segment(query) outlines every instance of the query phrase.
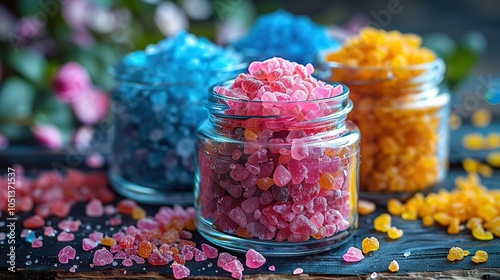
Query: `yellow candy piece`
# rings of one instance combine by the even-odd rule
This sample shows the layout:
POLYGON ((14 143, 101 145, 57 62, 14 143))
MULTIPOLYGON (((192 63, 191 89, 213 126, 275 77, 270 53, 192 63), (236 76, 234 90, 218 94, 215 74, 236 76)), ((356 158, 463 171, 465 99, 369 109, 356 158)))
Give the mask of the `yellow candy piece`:
POLYGON ((492 152, 487 155, 486 161, 492 166, 496 168, 500 168, 500 152, 492 152))
POLYGON ((399 265, 397 261, 395 260, 394 260, 389 264, 388 268, 391 272, 395 272, 399 271, 399 265))
POLYGON ((500 134, 498 133, 490 133, 486 136, 485 143, 486 148, 491 149, 495 149, 500 147, 500 134))
POLYGON ((480 250, 478 250, 471 259, 474 263, 483 263, 487 261, 488 257, 488 256, 487 252, 480 250))
POLYGON ((358 202, 358 213, 361 215, 368 215, 372 213, 376 210, 376 204, 370 201, 360 199, 358 202))
POLYGON ((258 136, 257 135, 255 132, 249 129, 245 129, 244 134, 245 139, 249 141, 253 141, 257 139, 258 136))
POLYGON ((476 127, 485 127, 489 125, 491 121, 492 117, 490 112, 488 109, 482 108, 481 108, 472 113, 471 118, 471 123, 476 127))
POLYGON ((472 232, 473 237, 479 240, 487 241, 488 240, 492 240, 494 237, 491 231, 486 231, 481 227, 477 227, 473 229, 472 232))
POLYGON ((101 245, 106 246, 112 246, 116 244, 117 242, 114 238, 108 237, 104 237, 101 241, 101 245))
POLYGON ((398 216, 402 214, 405 209, 405 205, 403 203, 396 199, 389 199, 387 203, 387 208, 388 212, 392 215, 398 216))
POLYGON ((478 167, 480 164, 481 163, 476 160, 471 158, 464 158, 462 162, 462 166, 465 171, 468 172, 477 172, 478 167))
POLYGON ((466 228, 471 230, 477 227, 482 227, 483 219, 482 219, 478 217, 473 217, 469 219, 466 224, 466 228))
POLYGON ((403 230, 399 229, 395 227, 391 227, 387 232, 389 238, 392 239, 398 239, 403 236, 403 230))
POLYGON ((416 210, 412 210, 406 209, 406 211, 405 209, 401 215, 401 218, 405 220, 416 220, 418 217, 418 212, 416 210))
POLYGON ((134 208, 131 214, 132 219, 134 220, 138 220, 143 218, 146 217, 146 211, 140 207, 138 206, 134 208))
POLYGON ((469 255, 470 253, 471 252, 461 249, 463 248, 457 247, 453 247, 449 249, 449 252, 447 256, 448 260, 451 261, 462 260, 464 257, 469 255))
POLYGON ((483 164, 479 164, 477 168, 477 171, 481 176, 486 177, 491 177, 493 174, 493 170, 489 165, 483 164))
POLYGON ((460 221, 459 219, 455 217, 450 219, 450 222, 447 229, 447 233, 450 234, 457 234, 461 231, 462 227, 460 225, 460 221))
POLYGON ((390 215, 386 213, 383 213, 374 219, 373 223, 375 231, 376 230, 382 232, 387 232, 391 226, 391 221, 392 219, 390 215))
POLYGON ((432 216, 433 215, 426 215, 422 217, 422 225, 425 227, 429 227, 434 225, 434 220, 432 216))
POLYGON ((479 150, 483 149, 484 145, 483 144, 484 140, 482 135, 480 134, 474 133, 473 133, 465 135, 462 139, 462 145, 466 148, 470 150, 479 150))
POLYGON ((367 237, 363 239, 362 244, 362 250, 364 254, 369 253, 367 252, 375 251, 379 249, 379 242, 375 237, 371 237, 369 238, 367 237))

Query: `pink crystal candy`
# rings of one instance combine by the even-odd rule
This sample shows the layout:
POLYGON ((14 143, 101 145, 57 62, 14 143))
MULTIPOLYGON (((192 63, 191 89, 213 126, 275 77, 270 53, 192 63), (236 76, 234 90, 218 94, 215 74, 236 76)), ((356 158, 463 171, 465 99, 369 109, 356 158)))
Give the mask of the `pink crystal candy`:
POLYGON ((86 206, 86 215, 90 217, 100 217, 104 215, 104 208, 101 201, 97 199, 92 199, 86 206))
POLYGON ((279 165, 276 169, 273 176, 274 181, 276 185, 281 187, 284 186, 289 183, 291 179, 291 175, 290 173, 283 165, 279 165))
POLYGON ((115 216, 117 217, 113 217, 109 219, 109 225, 113 227, 116 226, 118 226, 122 224, 122 220, 120 216, 115 216))
POLYGON ((302 182, 307 176, 308 168, 307 170, 306 166, 299 161, 294 159, 291 159, 287 165, 288 169, 290 172, 292 176, 292 183, 294 184, 298 184, 302 182))
POLYGON ((93 240, 89 238, 83 238, 82 241, 82 249, 85 251, 89 251, 97 247, 98 243, 93 240))
POLYGON ((243 153, 240 150, 236 149, 235 149, 232 154, 232 158, 233 160, 237 160, 241 157, 243 153))
POLYGON ((291 232, 306 235, 312 235, 318 232, 318 230, 310 220, 305 216, 301 214, 298 214, 290 224, 290 228, 291 232))
POLYGON ((65 232, 63 231, 57 236, 57 240, 60 242, 69 242, 74 240, 75 239, 74 234, 65 232))
POLYGON ((229 262, 237 259, 236 257, 229 254, 230 253, 222 252, 224 253, 220 253, 219 256, 217 263, 217 266, 222 268, 225 264, 229 263, 229 262))
POLYGON ((81 224, 81 221, 79 220, 70 220, 66 219, 58 223, 58 228, 64 231, 77 232, 81 224))
POLYGON ((182 279, 189 276, 190 274, 190 270, 185 266, 180 264, 174 263, 172 265, 173 275, 175 279, 182 279))
POLYGON ((196 248, 193 249, 193 250, 195 261, 200 262, 198 261, 203 261, 207 259, 207 257, 204 252, 196 248))
POLYGON ((268 270, 271 271, 275 271, 276 269, 274 265, 270 265, 272 266, 269 266, 268 270))
POLYGON ((111 253, 116 253, 122 250, 122 249, 121 245, 117 244, 113 245, 112 245, 109 250, 110 250, 111 253))
POLYGON ((104 247, 103 249, 97 250, 95 251, 93 259, 93 264, 96 266, 104 266, 110 264, 114 261, 112 253, 107 250, 104 247))
POLYGON ((89 238, 93 241, 95 242, 99 242, 103 239, 104 235, 102 232, 93 232, 89 234, 89 238))
POLYGON ((253 249, 249 249, 246 254, 246 266, 250 268, 258 268, 262 266, 266 261, 265 257, 253 249))
POLYGON ((148 217, 140 219, 137 223, 137 228, 141 230, 153 230, 158 228, 159 226, 159 222, 151 218, 148 217))
POLYGON ((76 272, 76 268, 73 266, 72 267, 71 266, 69 270, 71 273, 75 273, 76 272))
POLYGON ((66 246, 60 250, 58 254, 59 262, 62 263, 68 263, 68 260, 71 259, 75 259, 76 255, 76 251, 73 247, 69 246, 66 246))
POLYGON ((296 160, 300 160, 299 161, 305 158, 309 155, 308 148, 307 144, 301 139, 294 139, 292 140, 291 153, 291 157, 296 160))
POLYGON ((225 264, 224 264, 222 268, 228 272, 232 273, 235 272, 240 271, 244 271, 244 269, 243 264, 237 259, 235 259, 231 261, 225 264))
POLYGON ((43 246, 43 241, 38 238, 35 238, 31 244, 32 248, 39 248, 43 246))
POLYGON ((256 209, 257 210, 260 205, 260 199, 257 197, 251 197, 245 200, 241 203, 241 207, 245 213, 254 213, 256 209))
POLYGON ((303 273, 303 269, 301 268, 296 268, 293 272, 294 275, 302 274, 303 273))
POLYGON ((112 215, 116 214, 117 210, 115 206, 113 205, 107 205, 104 207, 104 211, 106 215, 112 215))
POLYGON ((218 250, 215 248, 207 244, 203 243, 202 243, 201 247, 203 252, 204 252, 208 259, 209 258, 216 258, 218 255, 218 250))
POLYGON ((119 251, 115 254, 113 258, 116 260, 117 259, 126 259, 127 257, 125 252, 121 250, 119 251))
POLYGON ((122 264, 123 266, 128 267, 132 266, 133 264, 132 260, 130 259, 123 259, 122 264))
POLYGON ((348 250, 342 257, 346 262, 358 262, 365 258, 364 257, 361 250, 357 248, 353 247, 350 247, 348 250))
POLYGON ((129 258, 134 261, 138 264, 144 264, 145 262, 144 258, 138 256, 134 254, 135 255, 130 255, 130 257, 129 258))
POLYGON ((55 236, 56 232, 52 226, 48 226, 44 228, 44 236, 55 236))
POLYGON ((246 227, 247 223, 247 218, 245 213, 240 206, 233 208, 228 214, 229 217, 235 222, 239 225, 243 227, 246 227))
POLYGON ((119 242, 122 237, 125 236, 125 233, 121 231, 119 231, 115 233, 112 236, 112 238, 119 242))
POLYGON ((167 263, 167 259, 155 248, 148 258, 147 258, 149 263, 153 265, 164 265, 167 263))

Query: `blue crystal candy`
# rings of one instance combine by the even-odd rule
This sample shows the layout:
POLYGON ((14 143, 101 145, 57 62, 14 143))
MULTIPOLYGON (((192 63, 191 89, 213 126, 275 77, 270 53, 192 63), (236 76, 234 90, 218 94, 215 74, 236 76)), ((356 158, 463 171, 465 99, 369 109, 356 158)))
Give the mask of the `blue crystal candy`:
POLYGON ((329 36, 325 27, 315 23, 309 18, 305 16, 296 16, 281 9, 276 12, 260 16, 255 23, 246 36, 234 43, 234 47, 252 60, 264 60, 276 56, 282 57, 302 64, 313 63, 315 54, 320 51, 337 47, 341 44, 329 36))

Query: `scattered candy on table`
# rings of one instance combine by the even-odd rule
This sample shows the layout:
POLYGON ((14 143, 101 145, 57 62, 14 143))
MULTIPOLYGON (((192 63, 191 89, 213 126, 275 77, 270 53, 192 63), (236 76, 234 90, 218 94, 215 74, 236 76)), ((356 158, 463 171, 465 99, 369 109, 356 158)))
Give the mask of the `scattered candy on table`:
POLYGON ((400 271, 399 270, 399 265, 397 261, 395 260, 391 261, 391 262, 388 267, 389 271, 394 272, 400 271))
POLYGON ((363 239, 362 244, 362 250, 364 254, 367 254, 369 252, 375 251, 379 249, 379 242, 375 237, 371 237, 369 238, 367 237, 363 239))
POLYGON ((348 250, 342 257, 346 262, 358 262, 365 258, 364 257, 362 251, 357 248, 353 247, 350 247, 348 250))
POLYGON ((453 247, 449 249, 449 252, 447 257, 449 261, 459 261, 470 254, 470 252, 459 247, 453 247))
POLYGON ((252 60, 265 60, 277 56, 303 64, 314 62, 316 53, 326 49, 331 49, 339 46, 338 42, 330 37, 326 28, 315 23, 309 18, 305 16, 296 16, 281 9, 276 12, 260 16, 246 35, 234 43, 234 47, 252 60))

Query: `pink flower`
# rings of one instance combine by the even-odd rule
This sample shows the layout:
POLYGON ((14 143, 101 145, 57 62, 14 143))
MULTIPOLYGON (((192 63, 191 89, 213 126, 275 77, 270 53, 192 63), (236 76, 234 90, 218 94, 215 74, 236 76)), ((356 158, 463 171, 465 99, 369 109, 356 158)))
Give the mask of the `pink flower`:
POLYGON ((32 132, 35 138, 39 143, 48 148, 52 150, 57 150, 61 149, 63 145, 62 136, 61 132, 56 126, 49 124, 45 124, 43 125, 39 125, 33 128, 32 127, 32 132))
POLYGON ((75 62, 69 62, 64 65, 59 69, 54 78, 53 83, 53 87, 57 98, 64 102, 69 102, 84 93, 90 86, 90 78, 88 72, 79 64, 75 62))
POLYGON ((89 88, 72 101, 71 104, 73 111, 78 119, 83 123, 89 125, 95 124, 106 116, 109 108, 110 102, 109 97, 103 92, 96 88, 89 88))
POLYGON ((0 134, 0 150, 4 149, 8 147, 9 143, 8 139, 4 135, 0 134))
POLYGON ((91 145, 92 140, 94 136, 94 131, 93 127, 89 126, 82 126, 77 129, 77 130, 73 135, 73 144, 77 150, 81 151, 86 149, 90 147, 91 145))
POLYGON ((65 0, 62 4, 62 13, 63 17, 66 22, 72 29, 81 31, 87 29, 87 22, 88 18, 92 13, 92 6, 89 1, 85 0, 65 0))

